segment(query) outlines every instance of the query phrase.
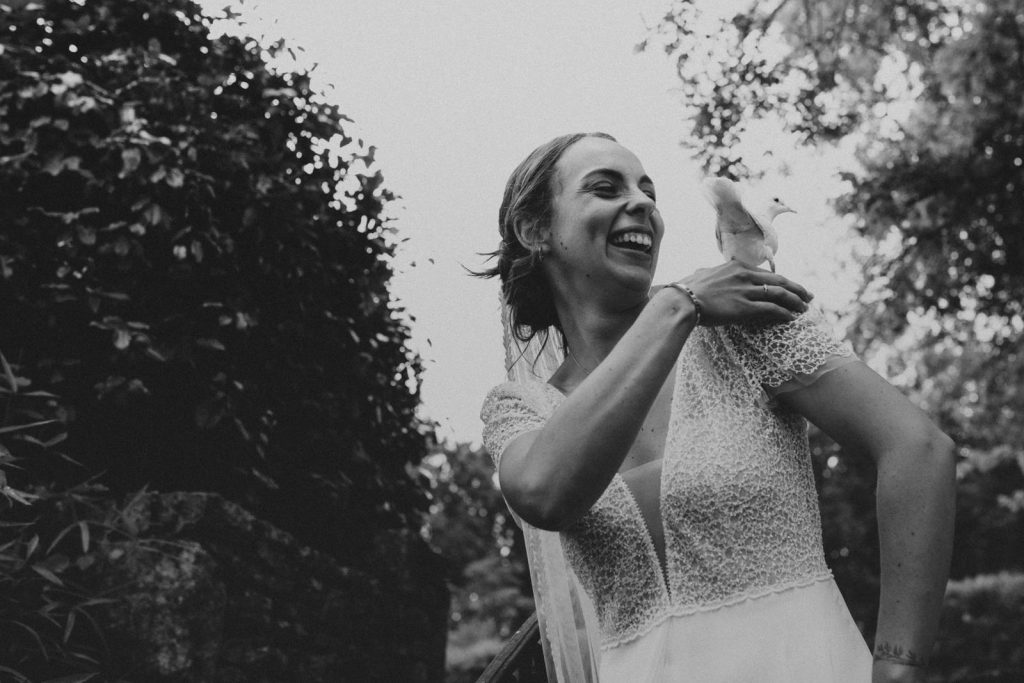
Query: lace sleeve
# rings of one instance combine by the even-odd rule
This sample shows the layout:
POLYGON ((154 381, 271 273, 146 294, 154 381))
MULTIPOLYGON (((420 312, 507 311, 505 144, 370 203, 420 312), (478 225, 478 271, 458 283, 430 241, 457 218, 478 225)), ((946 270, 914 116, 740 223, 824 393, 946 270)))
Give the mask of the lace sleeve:
POLYGON ((849 344, 839 340, 828 326, 820 311, 812 308, 791 323, 764 325, 741 325, 724 328, 724 332, 739 353, 740 362, 771 396, 810 385, 829 371, 858 360, 849 344))
POLYGON ((502 453, 510 441, 523 433, 541 428, 547 420, 543 407, 529 385, 512 382, 507 382, 493 388, 488 394, 481 410, 481 418, 484 423, 483 434, 483 444, 497 467, 502 453))

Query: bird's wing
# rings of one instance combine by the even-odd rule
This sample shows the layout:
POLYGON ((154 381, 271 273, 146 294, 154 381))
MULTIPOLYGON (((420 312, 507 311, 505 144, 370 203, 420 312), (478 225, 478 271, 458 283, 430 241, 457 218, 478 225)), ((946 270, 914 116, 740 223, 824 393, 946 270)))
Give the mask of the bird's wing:
POLYGON ((712 178, 702 183, 702 189, 705 196, 718 213, 719 219, 715 230, 720 230, 724 227, 726 231, 733 233, 742 233, 757 228, 763 235, 766 231, 762 222, 748 211, 744 205, 736 187, 735 183, 725 178, 712 178))

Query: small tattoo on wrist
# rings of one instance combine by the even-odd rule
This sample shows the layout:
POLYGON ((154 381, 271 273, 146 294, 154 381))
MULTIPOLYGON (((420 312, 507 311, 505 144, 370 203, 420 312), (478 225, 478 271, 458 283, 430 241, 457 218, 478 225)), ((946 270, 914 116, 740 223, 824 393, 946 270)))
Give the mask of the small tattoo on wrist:
POLYGON ((885 641, 876 644, 873 654, 874 661, 885 661, 892 662, 914 667, 925 667, 928 663, 928 658, 917 653, 909 649, 905 649, 899 645, 891 644, 885 641))

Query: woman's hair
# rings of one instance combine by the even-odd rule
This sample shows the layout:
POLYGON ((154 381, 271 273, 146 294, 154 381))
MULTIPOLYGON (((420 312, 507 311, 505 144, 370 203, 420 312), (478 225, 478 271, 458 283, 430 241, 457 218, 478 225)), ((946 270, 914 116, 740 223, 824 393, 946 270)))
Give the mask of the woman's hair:
POLYGON ((553 326, 562 332, 548 282, 540 266, 544 253, 538 249, 531 249, 522 243, 516 233, 515 224, 520 221, 533 224, 537 231, 549 225, 552 218, 556 164, 566 149, 583 138, 596 137, 616 141, 613 137, 604 132, 567 134, 555 138, 533 150, 516 168, 507 181, 498 217, 501 242, 497 250, 485 255, 498 260, 494 267, 474 274, 481 277, 499 276, 502 284, 502 294, 511 311, 513 335, 522 342, 528 342, 534 335, 553 326))

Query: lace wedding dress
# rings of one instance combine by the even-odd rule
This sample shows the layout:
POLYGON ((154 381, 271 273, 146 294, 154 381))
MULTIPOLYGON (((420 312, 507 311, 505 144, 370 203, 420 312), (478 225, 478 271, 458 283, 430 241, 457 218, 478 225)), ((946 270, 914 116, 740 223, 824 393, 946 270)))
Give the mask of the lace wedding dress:
MULTIPOLYGON (((825 564, 816 491, 810 466, 805 420, 773 399, 781 393, 808 385, 829 371, 857 359, 813 317, 805 314, 789 325, 696 328, 684 346, 676 365, 669 426, 663 458, 618 474, 588 513, 558 535, 568 563, 596 611, 599 635, 598 680, 602 683, 647 681, 861 683, 871 681, 871 656, 825 564)), ((490 392, 483 406, 484 444, 496 461, 509 441, 522 433, 541 428, 565 396, 548 383, 527 381, 501 384, 490 392)))

